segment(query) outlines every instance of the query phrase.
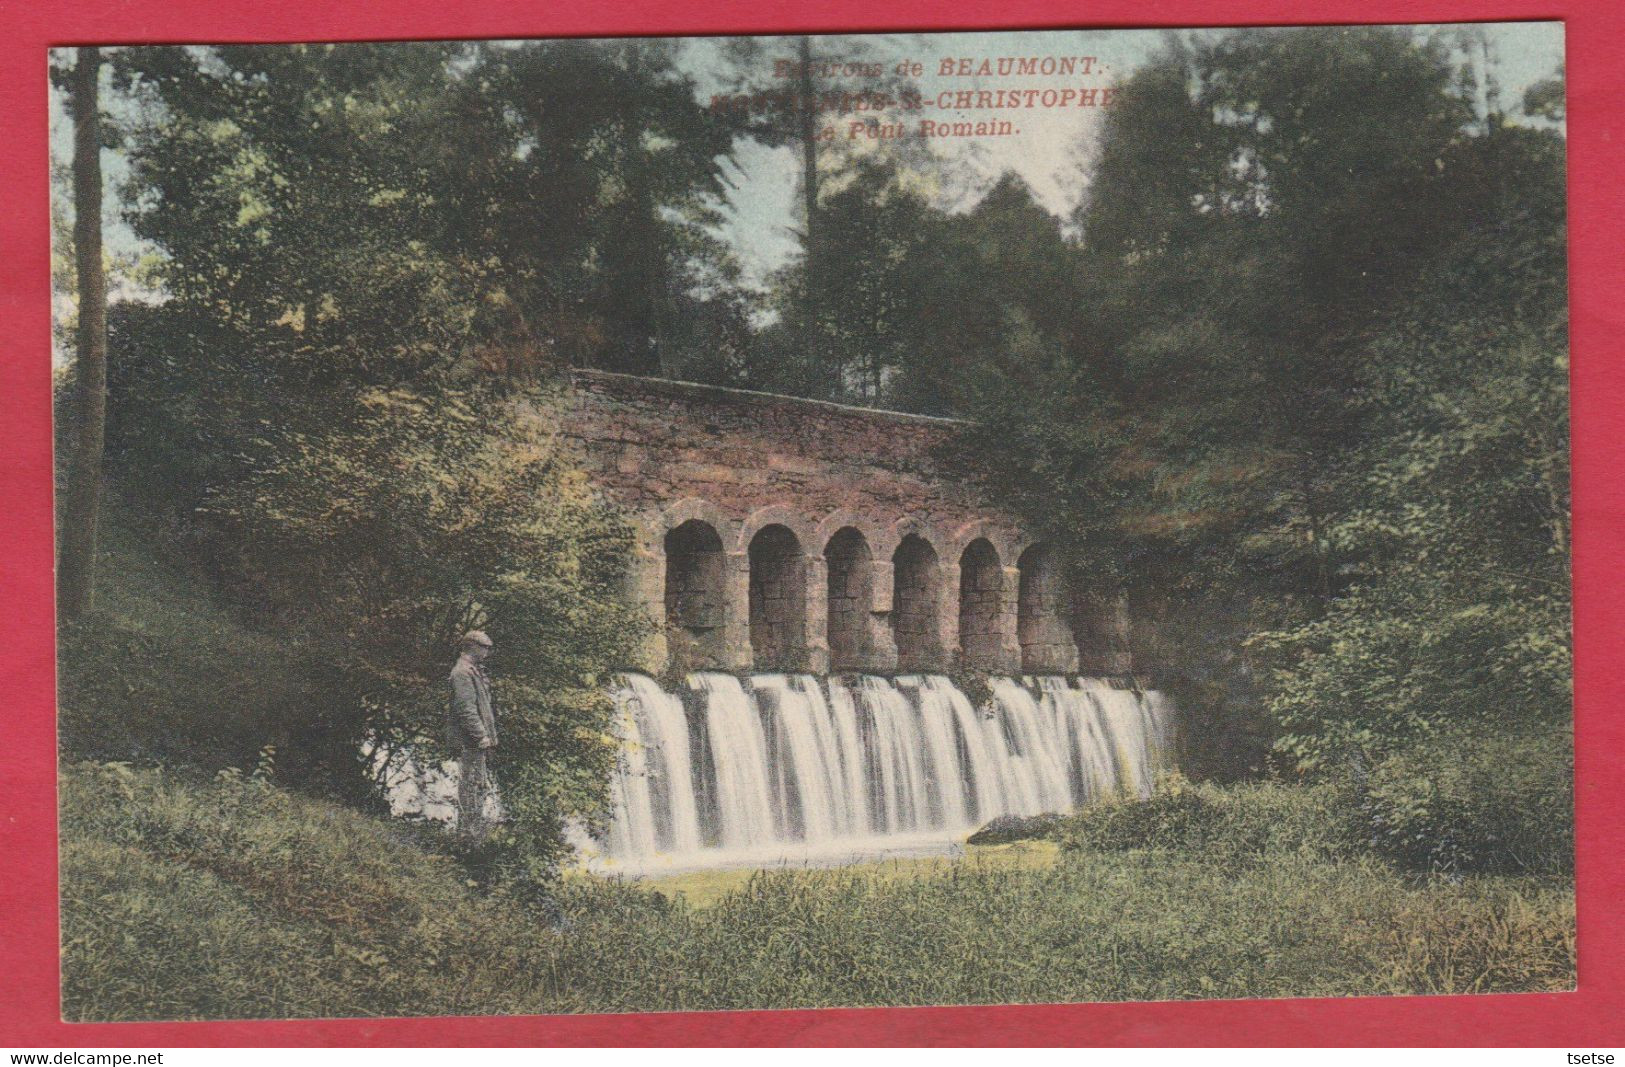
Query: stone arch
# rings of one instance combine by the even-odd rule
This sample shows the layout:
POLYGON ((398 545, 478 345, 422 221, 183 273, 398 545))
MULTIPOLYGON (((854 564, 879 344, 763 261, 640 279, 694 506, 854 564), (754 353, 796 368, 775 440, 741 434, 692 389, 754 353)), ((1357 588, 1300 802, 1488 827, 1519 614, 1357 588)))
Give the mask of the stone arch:
POLYGON ((941 565, 936 548, 920 533, 910 532, 902 536, 893 555, 893 588, 891 626, 897 652, 897 669, 905 671, 940 669, 944 660, 940 624, 942 589, 941 565))
POLYGON ((726 614, 726 571, 722 537, 713 525, 700 518, 690 518, 668 529, 662 540, 662 554, 665 560, 664 602, 667 654, 672 662, 685 669, 723 666, 725 649, 724 623, 726 614))
POLYGON ((806 605, 806 569, 802 541, 790 527, 780 523, 768 523, 757 529, 747 547, 749 566, 749 634, 755 669, 761 670, 781 669, 790 670, 803 669, 807 658, 806 605))
POLYGON ((1022 671, 1035 674, 1072 673, 1078 669, 1079 655, 1072 629, 1067 620, 1065 588, 1058 555, 1052 547, 1043 543, 1035 543, 1026 547, 1018 558, 1017 634, 1021 652, 1022 671))
POLYGON ((1017 555, 1019 541, 1012 531, 996 522, 985 519, 977 519, 955 527, 946 542, 952 558, 961 559, 968 548, 978 540, 984 540, 994 550, 998 566, 1011 566, 1017 555))
POLYGON ((738 521, 729 517, 720 507, 710 501, 699 497, 686 497, 669 505, 659 512, 658 518, 651 526, 652 548, 658 549, 660 539, 668 532, 688 521, 698 520, 712 527, 720 536, 725 554, 738 537, 738 521))
POLYGON ((856 526, 846 525, 835 531, 825 543, 827 635, 831 669, 835 671, 860 671, 870 669, 875 657, 875 642, 871 633, 873 616, 875 573, 873 553, 869 541, 856 526))
POLYGON ((980 670, 999 670, 1002 666, 1004 619, 1008 607, 1004 602, 1004 576, 998 552, 986 537, 978 537, 968 543, 961 554, 959 569, 959 634, 962 662, 967 667, 980 670))
POLYGON ((953 538, 949 533, 928 522, 913 516, 905 516, 894 521, 891 525, 889 542, 894 555, 904 538, 912 535, 926 542, 939 559, 952 558, 953 538))
POLYGON ((827 515, 817 524, 811 545, 827 546, 829 542, 842 528, 851 527, 861 534, 875 560, 888 560, 897 547, 897 540, 901 535, 896 532, 893 524, 878 521, 869 515, 846 508, 838 508, 827 515))
POLYGON ((795 536, 799 545, 807 547, 822 544, 817 538, 817 528, 803 513, 783 504, 773 504, 753 510, 739 525, 735 540, 735 551, 745 553, 758 534, 765 528, 772 525, 783 526, 795 536))

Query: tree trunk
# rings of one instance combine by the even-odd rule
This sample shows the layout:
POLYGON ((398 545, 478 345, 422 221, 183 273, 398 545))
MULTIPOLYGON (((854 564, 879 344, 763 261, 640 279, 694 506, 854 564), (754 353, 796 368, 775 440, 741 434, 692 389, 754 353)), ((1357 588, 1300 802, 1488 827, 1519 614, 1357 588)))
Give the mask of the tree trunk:
POLYGON ((816 83, 812 74, 812 54, 811 37, 804 35, 798 38, 800 72, 798 80, 800 136, 802 154, 802 184, 805 231, 803 251, 807 278, 807 336, 802 341, 813 371, 812 376, 823 399, 842 399, 844 378, 826 341, 825 302, 820 287, 823 267, 820 252, 818 148, 819 114, 816 97, 816 83))
POLYGON ((100 56, 97 47, 80 47, 73 76, 70 105, 73 114, 75 146, 72 169, 75 205, 74 243, 79 295, 79 314, 74 395, 77 424, 70 471, 61 518, 58 573, 59 612, 64 621, 74 620, 92 606, 104 440, 106 389, 106 288, 102 262, 100 137, 98 87, 100 56))
POLYGON ((811 71, 812 58, 810 37, 803 35, 798 40, 801 68, 798 85, 801 98, 800 105, 804 210, 806 218, 806 241, 804 250, 810 259, 814 247, 818 206, 817 136, 818 130, 815 84, 811 71))

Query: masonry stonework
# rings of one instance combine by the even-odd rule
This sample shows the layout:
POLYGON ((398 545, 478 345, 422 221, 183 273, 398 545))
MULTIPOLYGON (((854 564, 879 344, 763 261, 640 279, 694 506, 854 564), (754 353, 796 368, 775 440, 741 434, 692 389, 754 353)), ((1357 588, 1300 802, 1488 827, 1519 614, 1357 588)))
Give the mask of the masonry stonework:
MULTIPOLYGON (((888 672, 966 667, 1002 673, 1076 671, 1080 660, 1045 551, 981 496, 967 479, 945 471, 941 456, 961 424, 952 420, 872 410, 745 391, 590 371, 575 371, 563 428, 592 481, 630 516, 638 531, 632 594, 657 624, 642 667, 888 672), (1045 570, 1023 573, 1022 559, 1045 561, 1045 570)), ((1092 662, 1088 667, 1125 673, 1127 663, 1092 662)))

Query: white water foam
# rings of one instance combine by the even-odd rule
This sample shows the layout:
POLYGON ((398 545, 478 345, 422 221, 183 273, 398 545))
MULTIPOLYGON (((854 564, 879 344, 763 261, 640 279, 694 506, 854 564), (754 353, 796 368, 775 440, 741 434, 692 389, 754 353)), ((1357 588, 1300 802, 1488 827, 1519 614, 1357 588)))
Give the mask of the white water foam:
POLYGON ((718 867, 839 864, 880 855, 952 853, 967 834, 997 816, 1061 812, 1120 793, 1146 796, 1167 760, 1173 733, 1172 707, 1160 694, 1119 688, 1099 678, 990 679, 991 702, 979 709, 943 675, 861 676, 850 682, 807 675, 763 674, 745 680, 716 671, 689 675, 685 694, 664 693, 649 677, 618 675, 615 690, 625 748, 612 789, 612 828, 603 843, 581 841, 590 868, 633 876, 718 867))

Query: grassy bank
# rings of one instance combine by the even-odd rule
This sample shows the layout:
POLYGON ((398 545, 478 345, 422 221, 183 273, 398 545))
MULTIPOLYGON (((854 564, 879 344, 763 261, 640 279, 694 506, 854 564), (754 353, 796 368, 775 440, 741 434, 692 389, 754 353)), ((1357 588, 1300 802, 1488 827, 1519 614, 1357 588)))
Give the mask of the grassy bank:
POLYGON ((552 926, 517 902, 475 886, 429 835, 235 776, 205 783, 129 767, 81 764, 63 771, 64 1013, 71 1019, 106 1019, 515 1013, 979 1002, 1554 990, 1573 984, 1572 885, 1563 878, 1505 875, 1416 881, 1367 858, 1340 859, 1268 844, 1245 856, 1199 846, 1108 851, 1068 848, 1044 863, 1044 847, 1005 848, 1002 860, 922 861, 837 870, 739 873, 676 893, 612 884, 570 882, 558 893, 563 922, 552 926))

